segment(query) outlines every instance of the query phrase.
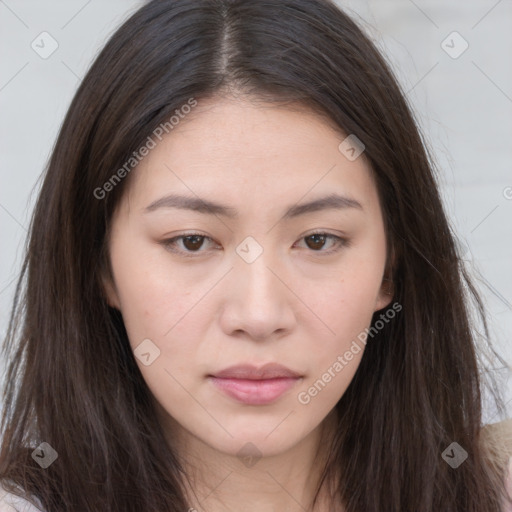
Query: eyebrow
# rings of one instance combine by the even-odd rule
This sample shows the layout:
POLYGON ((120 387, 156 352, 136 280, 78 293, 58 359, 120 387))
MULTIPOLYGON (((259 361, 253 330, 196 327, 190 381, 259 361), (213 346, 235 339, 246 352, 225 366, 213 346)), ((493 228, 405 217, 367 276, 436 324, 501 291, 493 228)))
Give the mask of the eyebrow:
MULTIPOLYGON (((237 209, 208 200, 194 197, 171 194, 158 199, 147 206, 142 212, 149 213, 162 208, 175 208, 189 210, 204 214, 223 216, 233 219, 238 218, 238 214, 237 209)), ((333 209, 340 210, 353 208, 364 211, 363 207, 360 202, 352 198, 333 193, 327 196, 316 199, 307 203, 293 205, 288 208, 281 219, 289 219, 315 212, 324 210, 333 209)))

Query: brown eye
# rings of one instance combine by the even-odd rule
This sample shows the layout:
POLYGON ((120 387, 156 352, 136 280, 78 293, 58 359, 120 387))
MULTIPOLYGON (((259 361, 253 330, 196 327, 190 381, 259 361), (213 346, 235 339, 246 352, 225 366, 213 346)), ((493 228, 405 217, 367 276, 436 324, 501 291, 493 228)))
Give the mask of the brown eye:
POLYGON ((174 237, 173 238, 164 240, 160 243, 168 250, 186 257, 189 256, 199 256, 207 252, 208 244, 213 243, 213 240, 209 237, 196 233, 189 234, 174 237))
POLYGON ((349 247, 349 240, 333 234, 319 232, 321 233, 313 233, 304 237, 300 241, 305 241, 305 248, 318 253, 327 255, 335 252, 339 250, 343 247, 349 247))
POLYGON ((310 249, 316 250, 320 250, 324 247, 327 236, 325 235, 318 234, 314 234, 307 237, 305 237, 306 243, 310 249))
POLYGON ((191 251, 196 251, 202 247, 205 237, 200 235, 192 235, 188 236, 182 237, 183 242, 183 246, 188 250, 191 251))

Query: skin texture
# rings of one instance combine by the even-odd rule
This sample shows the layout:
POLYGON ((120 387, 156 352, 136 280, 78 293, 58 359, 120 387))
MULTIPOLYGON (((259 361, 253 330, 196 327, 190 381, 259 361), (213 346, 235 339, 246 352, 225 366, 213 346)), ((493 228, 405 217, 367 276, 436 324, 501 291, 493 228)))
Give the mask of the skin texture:
POLYGON ((324 118, 306 109, 296 110, 227 97, 204 100, 161 141, 129 176, 130 183, 113 218, 109 245, 114 281, 104 280, 109 303, 121 311, 133 350, 147 338, 161 351, 158 357, 148 366, 136 361, 155 399, 161 421, 190 474, 189 494, 197 510, 240 510, 241 502, 245 511, 300 510, 309 505, 320 466, 315 455, 335 423, 333 408, 352 380, 364 350, 359 351, 308 404, 299 403, 298 394, 310 387, 346 352, 360 333, 370 326, 372 314, 390 304, 392 296, 385 282, 386 244, 384 225, 376 188, 364 155, 351 162, 338 148, 345 136, 324 118), (302 374, 302 379, 271 405, 248 405, 237 402, 212 385, 207 376, 235 364, 249 363, 258 366, 275 361, 302 374), (237 219, 166 207, 144 213, 146 206, 171 193, 220 202, 238 211, 237 219), (292 219, 281 219, 286 208, 334 193, 354 198, 364 207, 316 211, 292 219), (249 255, 260 248, 264 251, 250 264, 235 250, 248 237, 252 237, 249 255), (163 241, 195 231, 211 239, 186 244, 183 239, 165 247, 163 241), (338 246, 335 238, 317 242, 304 237, 325 232, 349 239, 349 245, 338 246), (252 467, 240 455, 254 455, 252 467), (199 250, 186 258, 186 247, 199 250))

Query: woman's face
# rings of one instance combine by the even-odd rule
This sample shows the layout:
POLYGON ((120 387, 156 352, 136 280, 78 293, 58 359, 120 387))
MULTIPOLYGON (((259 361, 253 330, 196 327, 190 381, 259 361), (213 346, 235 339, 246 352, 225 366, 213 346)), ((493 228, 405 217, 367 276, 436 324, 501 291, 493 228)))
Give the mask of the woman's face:
POLYGON ((341 144, 345 137, 323 118, 314 113, 259 105, 244 100, 216 99, 202 102, 161 139, 130 175, 130 183, 113 218, 110 249, 114 283, 105 283, 110 304, 121 311, 136 361, 169 426, 202 441, 215 450, 234 455, 250 446, 263 455, 278 454, 298 444, 319 426, 346 390, 364 353, 361 335, 370 324, 373 312, 388 305, 391 298, 383 284, 386 256, 385 231, 376 188, 365 159, 341 144), (265 364, 267 372, 257 373, 265 364))

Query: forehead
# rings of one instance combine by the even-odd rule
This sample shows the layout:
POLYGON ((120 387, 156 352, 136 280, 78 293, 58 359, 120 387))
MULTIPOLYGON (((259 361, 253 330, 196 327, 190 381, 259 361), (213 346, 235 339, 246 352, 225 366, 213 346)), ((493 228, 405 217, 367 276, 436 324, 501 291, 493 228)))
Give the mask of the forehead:
POLYGON ((270 206, 273 201, 317 195, 335 192, 359 195, 360 202, 375 202, 376 192, 370 167, 364 155, 351 162, 338 147, 347 136, 333 121, 301 105, 283 106, 230 98, 216 98, 201 101, 166 134, 132 172, 129 187, 130 202, 142 206, 164 194, 177 191, 200 197, 217 197, 241 207, 249 202, 260 201, 262 206, 270 206))

